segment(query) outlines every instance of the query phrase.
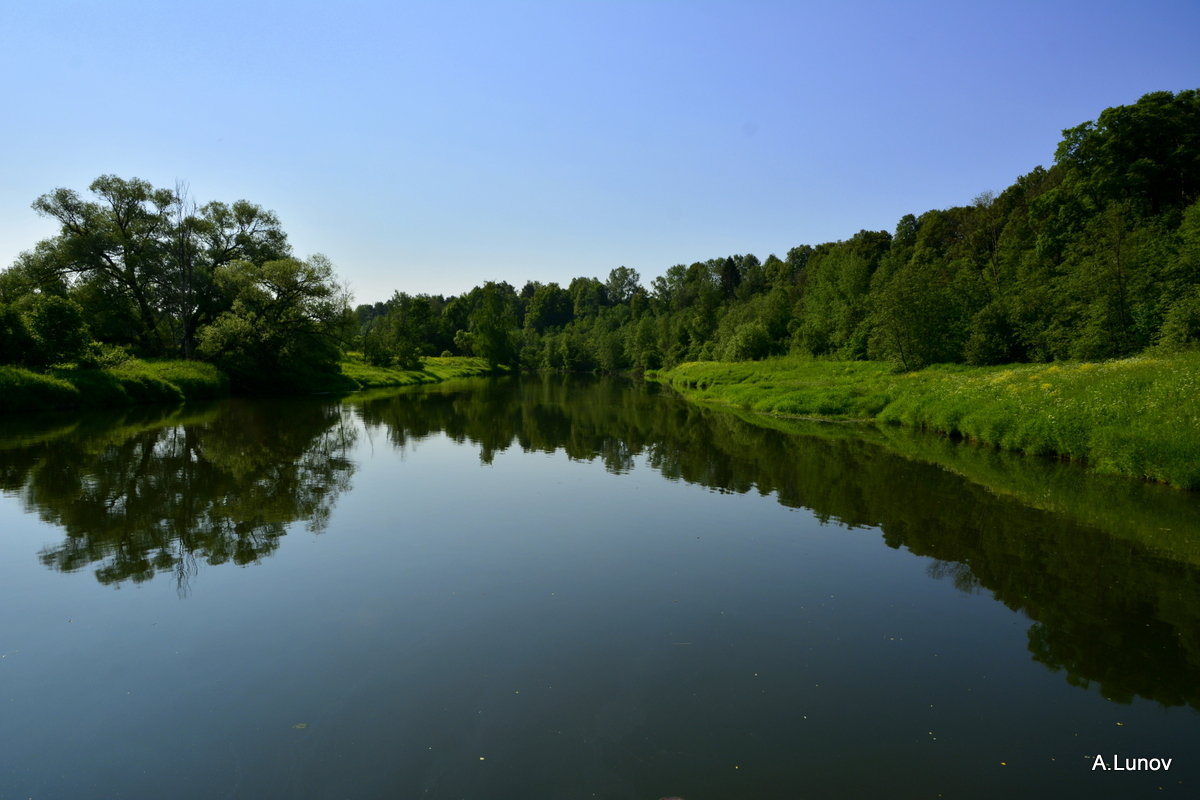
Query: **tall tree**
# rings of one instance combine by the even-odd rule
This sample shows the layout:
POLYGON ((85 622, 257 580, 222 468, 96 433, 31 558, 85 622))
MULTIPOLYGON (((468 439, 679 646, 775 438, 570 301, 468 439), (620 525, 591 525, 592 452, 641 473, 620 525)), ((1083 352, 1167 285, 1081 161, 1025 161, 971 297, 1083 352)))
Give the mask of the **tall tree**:
POLYGON ((517 322, 515 310, 516 295, 511 286, 505 283, 488 282, 483 286, 479 305, 471 315, 469 328, 473 350, 493 367, 500 365, 515 365, 518 351, 516 336, 517 322))
POLYGON ((244 200, 228 205, 217 201, 198 208, 181 183, 173 190, 157 189, 144 180, 104 175, 88 186, 96 200, 85 200, 72 190, 61 188, 40 197, 32 204, 36 211, 59 222, 60 234, 39 252, 52 254, 57 271, 109 303, 128 306, 134 330, 129 335, 147 355, 177 351, 190 358, 193 354, 196 333, 200 325, 215 318, 222 309, 213 277, 216 269, 240 260, 261 264, 285 258, 291 253, 276 215, 244 200))

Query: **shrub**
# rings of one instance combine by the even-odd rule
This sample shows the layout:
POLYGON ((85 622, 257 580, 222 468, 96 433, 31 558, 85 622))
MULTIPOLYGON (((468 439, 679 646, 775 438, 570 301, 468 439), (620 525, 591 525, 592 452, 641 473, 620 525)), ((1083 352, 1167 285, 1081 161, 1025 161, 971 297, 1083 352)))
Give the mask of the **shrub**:
POLYGON ((83 309, 74 301, 56 296, 34 295, 24 316, 29 334, 35 344, 35 348, 29 360, 32 365, 41 366, 77 360, 83 356, 91 340, 84 318, 83 309))
POLYGON ((1169 308, 1160 332, 1159 343, 1167 348, 1180 348, 1200 344, 1200 287, 1174 301, 1169 308))

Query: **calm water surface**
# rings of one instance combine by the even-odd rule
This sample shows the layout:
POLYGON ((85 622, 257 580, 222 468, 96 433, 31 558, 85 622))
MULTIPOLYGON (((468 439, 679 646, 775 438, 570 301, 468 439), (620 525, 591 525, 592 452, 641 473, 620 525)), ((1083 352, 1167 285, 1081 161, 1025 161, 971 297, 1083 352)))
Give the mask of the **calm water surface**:
POLYGON ((1200 505, 1195 496, 1086 476, 1076 469, 936 442, 827 425, 770 430, 633 383, 553 379, 476 383, 344 400, 234 401, 196 409, 3 420, 0 439, 0 798, 707 798, 1195 796, 1200 753, 1200 505), (1168 772, 1093 771, 1096 755, 1173 759, 1168 772))

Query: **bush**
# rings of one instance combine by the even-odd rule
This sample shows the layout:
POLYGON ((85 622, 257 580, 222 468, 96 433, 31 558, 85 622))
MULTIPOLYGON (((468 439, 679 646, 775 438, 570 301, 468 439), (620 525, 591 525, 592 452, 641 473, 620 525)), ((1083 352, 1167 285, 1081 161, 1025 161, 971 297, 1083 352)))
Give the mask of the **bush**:
POLYGON ((13 364, 28 364, 33 357, 37 346, 27 327, 24 317, 15 306, 0 304, 0 363, 13 364))
POLYGON ((34 295, 24 316, 29 334, 35 344, 35 349, 29 360, 32 365, 47 366, 52 364, 75 361, 83 356, 91 340, 84 318, 83 309, 78 303, 58 296, 34 295))
POLYGON ((84 350, 77 359, 78 367, 92 369, 105 369, 117 367, 129 361, 132 357, 127 348, 117 345, 106 344, 94 341, 88 343, 84 350))
POLYGON ((772 342, 766 326, 762 321, 756 321, 741 324, 722 349, 721 354, 721 361, 737 361, 760 360, 769 355, 772 342))
POLYGON ((1200 344, 1200 287, 1174 301, 1168 310, 1160 332, 1159 343, 1168 348, 1176 349, 1200 344))

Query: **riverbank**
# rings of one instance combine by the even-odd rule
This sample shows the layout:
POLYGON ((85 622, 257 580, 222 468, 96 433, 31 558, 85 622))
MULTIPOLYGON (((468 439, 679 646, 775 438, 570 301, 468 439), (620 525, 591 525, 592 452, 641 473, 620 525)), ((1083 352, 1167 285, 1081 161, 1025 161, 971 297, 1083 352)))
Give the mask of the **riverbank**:
POLYGON ((941 433, 1008 450, 1081 461, 1097 472, 1147 479, 1190 490, 1200 486, 1200 352, 1165 354, 1098 363, 1065 363, 975 367, 940 365, 909 373, 896 373, 890 365, 877 362, 834 362, 788 357, 756 362, 692 362, 651 375, 691 400, 726 405, 761 414, 897 424, 941 433))
POLYGON ((223 396, 228 393, 228 379, 212 365, 199 362, 177 361, 146 362, 132 359, 118 366, 102 369, 54 369, 44 373, 11 366, 0 366, 0 413, 75 408, 91 408, 150 403, 178 403, 182 401, 223 396))
MULTIPOLYGON (((12 366, 0 366, 0 413, 63 409, 113 407, 148 403, 169 404, 226 396, 230 393, 228 377, 212 365, 195 361, 145 361, 131 359, 117 366, 103 369, 55 369, 43 373, 12 366)), ((491 374, 484 359, 461 357, 427 358, 419 371, 372 367, 351 356, 341 363, 341 370, 322 385, 306 387, 310 392, 345 393, 371 388, 409 386, 491 374)))
POLYGON ((375 367, 367 364, 353 353, 341 362, 341 373, 356 384, 357 390, 365 389, 399 387, 435 383, 462 378, 487 376, 495 373, 481 357, 429 357, 422 359, 422 368, 418 370, 406 370, 389 367, 375 367))

